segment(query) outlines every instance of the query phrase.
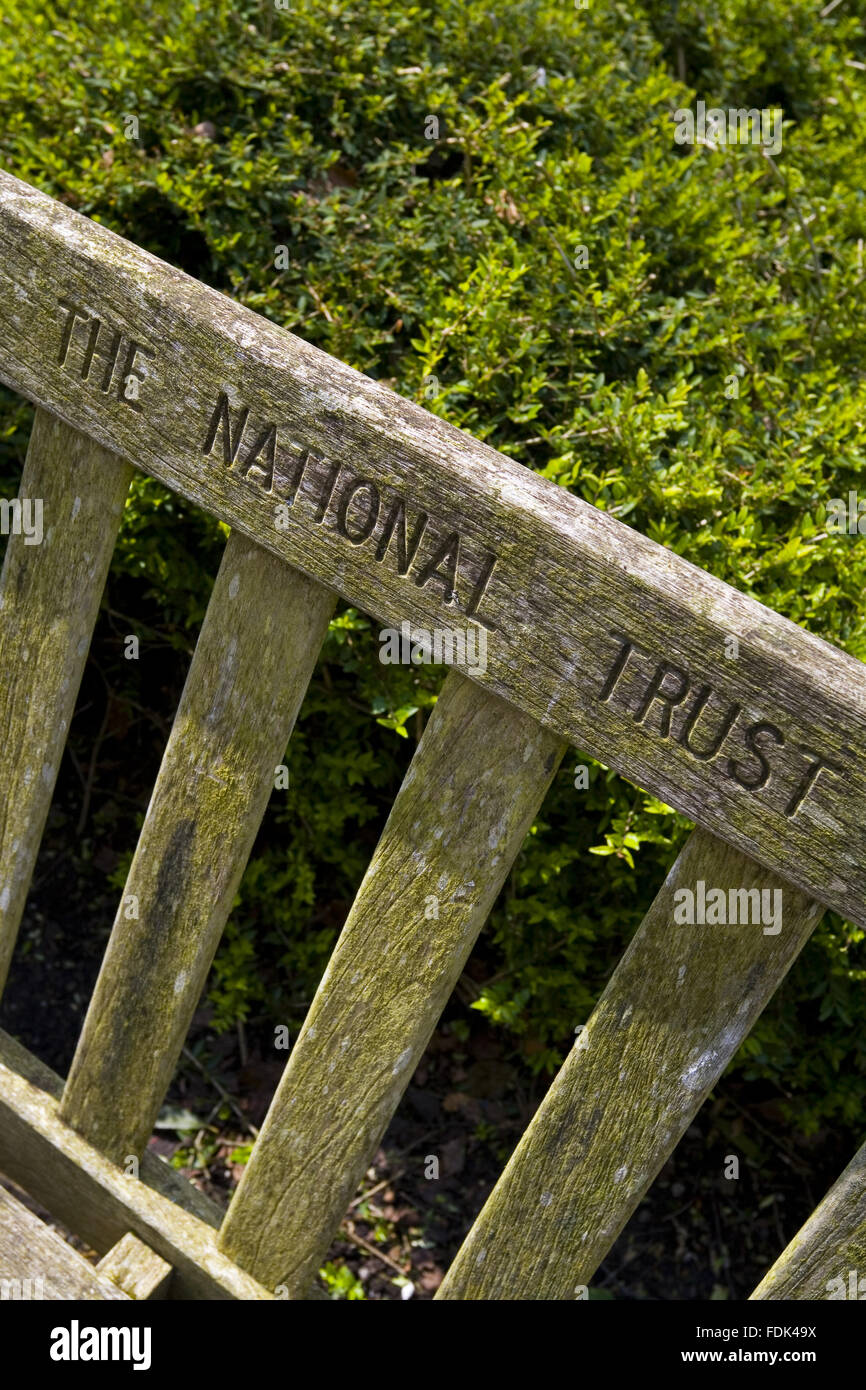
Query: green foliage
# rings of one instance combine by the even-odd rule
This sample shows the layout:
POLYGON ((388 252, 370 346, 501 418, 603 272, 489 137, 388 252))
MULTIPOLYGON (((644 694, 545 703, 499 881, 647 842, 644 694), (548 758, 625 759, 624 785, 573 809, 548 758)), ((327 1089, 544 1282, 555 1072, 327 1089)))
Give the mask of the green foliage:
POLYGON ((249 1162, 252 1152, 253 1144, 245 1144, 235 1148, 229 1153, 229 1162, 245 1165, 249 1162))
MULTIPOLYGON (((866 552, 859 537, 826 532, 826 503, 861 484, 864 442, 863 26, 849 5, 823 15, 812 0, 624 5, 597 0, 584 12, 557 0, 442 0, 438 4, 310 0, 284 13, 267 4, 146 0, 131 12, 113 0, 95 0, 64 17, 29 0, 7 0, 0 25, 0 159, 7 168, 409 397, 860 658, 866 657, 866 552), (684 147, 674 144, 672 113, 699 100, 723 107, 783 107, 784 151, 772 160, 754 146, 684 147), (140 139, 125 139, 125 117, 138 118, 140 139), (439 119, 439 140, 424 138, 429 116, 439 119), (274 268, 279 245, 288 247, 289 269, 274 268)), ((345 606, 336 617, 288 755, 290 790, 275 792, 210 983, 218 1029, 255 1013, 292 1024, 302 1018, 441 680, 441 672, 381 666, 374 625, 345 606)), ((592 771, 587 791, 563 768, 510 876, 479 950, 478 1012, 509 1034, 529 1066, 546 1073, 558 1064, 644 912, 687 830, 687 821, 584 756, 592 771)), ((863 932, 828 917, 734 1064, 748 1077, 772 1083, 802 1126, 855 1122, 866 1098, 863 932)), ((225 530, 147 480, 132 490, 110 585, 147 606, 152 639, 184 654, 193 649, 225 530)), ((3 396, 0 468, 12 487, 23 454, 27 409, 3 396)), ((148 702, 122 661, 110 677, 129 699, 148 702)))
POLYGON ((352 1301, 365 1300, 365 1296, 362 1283, 352 1272, 349 1266, 332 1262, 328 1262, 320 1269, 319 1274, 330 1298, 334 1300, 348 1300, 352 1301))

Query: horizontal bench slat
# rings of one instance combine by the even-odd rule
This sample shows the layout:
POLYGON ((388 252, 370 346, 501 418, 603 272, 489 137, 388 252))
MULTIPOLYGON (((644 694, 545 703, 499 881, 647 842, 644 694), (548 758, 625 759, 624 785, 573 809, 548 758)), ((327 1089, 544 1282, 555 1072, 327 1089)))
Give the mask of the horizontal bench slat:
POLYGON ((468 673, 536 719, 863 925, 866 921, 866 667, 601 512, 302 341, 12 177, 0 172, 0 379, 34 399, 379 618, 424 630, 472 626, 488 634, 486 665, 468 673))
POLYGON ((129 1301, 129 1296, 7 1190, 0 1185, 0 1300, 25 1298, 54 1301, 80 1300, 129 1301))
POLYGON ((593 1274, 820 919, 820 906, 705 832, 695 831, 679 856, 601 998, 446 1275, 437 1299, 575 1299, 577 1286, 588 1286, 593 1274), (758 903, 762 921, 754 922, 754 900, 733 899, 736 922, 715 923, 706 905, 711 890, 724 893, 760 890, 781 896, 781 924, 758 903), (681 888, 692 892, 692 922, 684 921, 690 900, 676 896, 681 888))
POLYGON ((171 1293, 173 1298, 267 1300, 273 1295, 217 1251, 215 1226, 219 1221, 218 1207, 149 1151, 141 1160, 141 1179, 126 1175, 59 1118, 57 1096, 62 1084, 59 1078, 0 1029, 0 1169, 99 1253, 108 1252, 130 1230, 173 1266, 171 1293))
POLYGON ((18 500, 31 506, 21 517, 19 531, 10 531, 0 587, 0 736, 5 753, 0 774, 0 990, 2 994, 46 820, 132 473, 131 465, 41 409, 36 413, 18 500))

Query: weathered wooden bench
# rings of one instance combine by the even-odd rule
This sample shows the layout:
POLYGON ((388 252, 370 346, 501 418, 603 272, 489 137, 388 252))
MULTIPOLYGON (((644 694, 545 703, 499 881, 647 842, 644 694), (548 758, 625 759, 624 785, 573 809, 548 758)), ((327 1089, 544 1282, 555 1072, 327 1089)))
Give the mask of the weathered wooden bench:
MULTIPOLYGON (((0 380, 38 405, 20 498, 42 500, 44 539, 10 534, 0 597, 0 721, 4 742, 0 854, 0 984, 9 963, 134 465, 229 524, 231 531, 83 1031, 65 1084, 7 1035, 0 1042, 0 1170, 105 1257, 97 1269, 74 1253, 45 1296, 155 1296, 240 1299, 315 1296, 315 1276, 570 742, 596 756, 698 823, 446 1276, 439 1298, 573 1298, 592 1275, 829 905, 866 927, 866 668, 849 656, 411 403, 4 172, 0 174, 0 380), (449 672, 226 1216, 146 1149, 338 596, 395 627, 486 633, 487 665, 449 672), (780 927, 682 922, 683 889, 750 904, 756 892, 783 893, 780 927)), ((828 1282, 866 1259, 866 1149, 861 1151, 753 1296, 825 1298, 828 1282)), ((0 1201, 0 1278, 39 1278, 49 1260, 34 1215, 12 1197, 0 1201)))

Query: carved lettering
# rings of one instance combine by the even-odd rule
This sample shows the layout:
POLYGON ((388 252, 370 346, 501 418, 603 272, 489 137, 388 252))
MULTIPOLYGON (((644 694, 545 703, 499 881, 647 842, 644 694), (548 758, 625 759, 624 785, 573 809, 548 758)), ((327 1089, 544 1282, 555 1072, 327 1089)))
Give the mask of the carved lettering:
POLYGON ((272 487, 276 458, 276 448, 277 436, 276 425, 268 423, 254 442, 245 460, 244 478, 270 491, 272 487), (264 466, 258 460, 263 460, 264 466))
POLYGON ((223 460, 227 468, 232 467, 237 456, 249 416, 249 407, 243 407, 237 425, 233 431, 228 397, 224 392, 220 392, 209 426, 202 452, 206 456, 212 452, 218 433, 222 429, 223 460))
POLYGON ((271 496, 277 496, 291 508, 300 489, 309 461, 313 457, 308 450, 298 450, 293 470, 289 473, 285 471, 284 463, 281 455, 276 452, 272 482, 269 491, 271 496))
POLYGON ((380 495, 377 486, 369 479, 359 478, 349 483, 344 489, 338 510, 337 530, 354 545, 362 544, 370 537, 378 520, 380 505, 380 495), (353 531, 349 529, 349 509, 360 493, 367 493, 367 515, 360 525, 359 529, 353 531))
POLYGON ((84 321, 88 321, 89 316, 68 301, 61 299, 58 304, 67 311, 67 317, 63 328, 58 356, 58 365, 65 365, 76 321, 80 318, 84 321))
MULTIPOLYGON (((113 333, 111 341, 111 345, 106 352, 103 348, 99 348, 99 355, 104 358, 105 364, 102 380, 102 389, 104 393, 109 389, 120 348, 121 338, 121 333, 113 333)), ((94 356, 97 354, 97 347, 103 327, 100 319, 93 319, 91 325, 89 339, 85 351, 80 373, 82 381, 88 380, 94 356)))
POLYGON ((780 810, 788 819, 797 813, 822 773, 842 775, 845 768, 815 751, 788 739, 782 729, 769 720, 758 720, 741 729, 737 728, 744 706, 735 700, 719 700, 711 684, 701 683, 689 707, 685 706, 692 685, 689 670, 670 661, 653 659, 649 652, 621 631, 611 631, 609 635, 617 641, 617 650, 596 697, 603 703, 615 700, 629 710, 634 721, 651 729, 650 710, 660 705, 657 733, 662 739, 674 738, 695 761, 709 763, 718 758, 717 769, 745 790, 755 792, 781 785, 786 800, 780 810), (808 760, 805 768, 787 752, 781 762, 771 754, 777 750, 797 749, 808 760), (640 674, 639 659, 653 662, 650 674, 640 674), (632 679, 622 679, 629 669, 632 679), (714 712, 713 701, 721 707, 714 712))
POLYGON ((764 787, 769 780, 771 771, 769 762, 756 742, 759 737, 769 737, 779 746, 785 746, 785 737, 773 723, 762 721, 750 726, 745 732, 745 740, 747 747, 759 762, 761 768, 750 776, 744 774, 740 766, 733 758, 729 758, 727 765, 728 775, 746 790, 757 790, 764 787))
MULTIPOLYGON (((288 507, 297 504, 308 521, 321 526, 336 501, 335 533, 356 548, 372 542, 374 563, 392 562, 399 576, 410 579, 417 588, 434 585, 447 605, 461 607, 478 627, 494 631, 498 625, 481 611, 498 558, 494 552, 485 551, 482 558, 473 558, 461 533, 435 526, 427 512, 419 511, 410 529, 407 498, 386 492, 375 479, 353 474, 341 460, 324 460, 293 443, 281 444, 277 422, 252 420, 249 406, 230 407, 227 391, 220 391, 205 433, 202 454, 221 453, 223 464, 267 496, 288 507), (468 598, 462 606, 457 584, 468 598)), ((73 305, 60 350, 66 355, 75 311, 73 305)), ((278 530, 287 527, 289 517, 279 509, 278 530)))
POLYGON ((729 705, 727 713, 721 721, 717 733, 704 750, 699 752, 692 744, 691 736, 713 694, 711 685, 705 684, 700 688, 694 704, 679 735, 679 741, 698 761, 710 761, 716 756, 735 723, 743 707, 734 702, 729 705))
POLYGON ((443 587, 443 597, 447 603, 457 602, 456 587, 456 578, 459 559, 460 535, 452 531, 436 550, 415 579, 415 583, 420 589, 433 579, 439 580, 443 587))
POLYGON ((317 509, 313 519, 316 524, 321 524, 326 516, 331 501, 338 477, 342 467, 342 463, 338 461, 332 465, 326 478, 325 486, 321 494, 317 509))
MULTIPOLYGON (((153 353, 141 344, 130 340, 118 387, 118 398, 123 401, 136 411, 141 412, 142 408, 139 402, 139 387, 134 383, 143 382, 147 379, 137 367, 135 358, 139 355, 153 357, 153 353)), ((111 371, 113 372, 113 363, 115 359, 112 359, 111 371)))
POLYGON ((393 535, 396 539, 397 557, 397 573, 402 576, 406 575, 414 560, 429 519, 427 514, 422 512, 419 516, 411 542, 407 540, 407 522, 406 507, 403 499, 397 499, 387 519, 376 548, 375 557, 377 561, 383 561, 393 535))
POLYGON ((634 723, 642 723, 654 702, 662 703, 660 722, 660 733, 663 738, 668 738, 670 731, 673 708, 683 701, 689 690, 689 677, 687 671, 663 659, 658 665, 638 709, 634 715, 634 723), (676 685, 674 690, 665 690, 664 683, 671 677, 676 685))
POLYGON ((830 770, 840 775, 844 770, 841 766, 826 759, 812 750, 804 748, 802 750, 810 760, 810 764, 807 769, 785 809, 785 815, 790 817, 795 814, 815 782, 821 771, 830 770))
POLYGON ((62 299, 58 303, 66 316, 61 335, 57 360, 59 366, 72 370, 74 366, 71 355, 76 328, 79 324, 89 329, 78 370, 80 380, 89 382, 94 358, 101 359, 103 366, 99 388, 105 395, 110 391, 124 340, 128 344, 117 384, 117 399, 136 411, 141 413, 140 390, 148 378, 136 363, 137 356, 155 359, 155 353, 142 343, 129 339, 125 340, 122 333, 109 327, 104 321, 91 315, 68 300, 62 299))
POLYGON ((636 649, 636 644, 619 632, 610 632, 612 636, 616 637, 620 644, 620 649, 598 697, 603 702, 608 702, 620 678, 624 671, 631 653, 636 649))
POLYGON ((479 609, 487 590, 497 559, 496 555, 492 552, 488 555, 465 610, 467 616, 472 618, 483 627, 489 630, 497 630, 497 625, 479 613, 479 609))

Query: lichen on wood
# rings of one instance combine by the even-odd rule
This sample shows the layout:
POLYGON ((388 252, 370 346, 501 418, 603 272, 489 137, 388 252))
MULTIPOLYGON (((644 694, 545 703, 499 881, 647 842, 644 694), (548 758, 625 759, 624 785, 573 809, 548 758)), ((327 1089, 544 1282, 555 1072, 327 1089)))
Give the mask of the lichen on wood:
POLYGON ((10 532, 0 585, 0 729, 4 750, 0 804, 0 990, 2 994, 61 759, 132 474, 128 463, 43 410, 37 410, 21 483, 19 500, 40 505, 41 539, 22 530, 10 532))
POLYGON ((685 846, 446 1275, 436 1297, 442 1299, 570 1299, 590 1283, 593 1274, 820 919, 821 906, 706 832, 695 831, 685 846), (782 930, 771 935, 752 920, 724 925, 677 922, 678 891, 701 882, 723 891, 756 890, 782 893, 782 930))
POLYGON ((171 1078, 264 811, 333 611, 335 593, 301 575, 238 533, 232 532, 224 554, 62 1100, 60 1115, 119 1165, 144 1150, 171 1078))
POLYGON ((293 1297, 309 1286, 406 1087, 565 751, 562 742, 524 715, 452 671, 431 716, 299 1036, 221 1232, 220 1247, 265 1284, 285 1283, 293 1297))

